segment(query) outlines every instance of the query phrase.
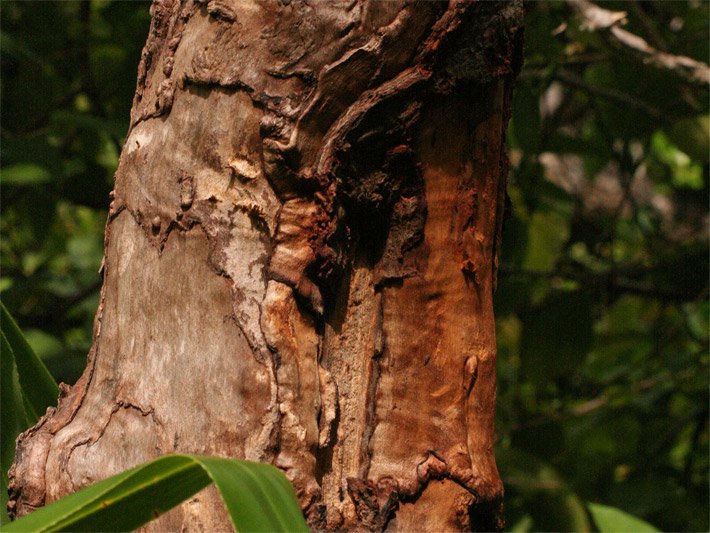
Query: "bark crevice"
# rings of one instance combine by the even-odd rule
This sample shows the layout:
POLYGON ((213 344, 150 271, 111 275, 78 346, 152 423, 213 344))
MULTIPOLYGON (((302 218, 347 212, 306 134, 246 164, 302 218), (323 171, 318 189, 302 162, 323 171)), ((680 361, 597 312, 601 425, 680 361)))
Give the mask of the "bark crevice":
MULTIPOLYGON (((501 487, 492 453, 495 386, 495 344, 492 306, 507 170, 503 141, 513 78, 519 63, 521 5, 516 2, 380 2, 310 3, 301 1, 248 4, 237 0, 155 0, 149 37, 142 55, 129 132, 122 153, 107 224, 101 298, 86 372, 72 388, 63 387, 60 405, 20 438, 11 477, 11 508, 19 515, 107 474, 105 466, 128 467, 162 452, 178 451, 221 455, 273 462, 292 480, 310 525, 316 529, 411 529, 454 530, 499 527, 501 487), (131 445, 121 444, 120 425, 131 445)), ((154 523, 154 529, 221 528, 226 522, 217 496, 209 491, 154 523)))

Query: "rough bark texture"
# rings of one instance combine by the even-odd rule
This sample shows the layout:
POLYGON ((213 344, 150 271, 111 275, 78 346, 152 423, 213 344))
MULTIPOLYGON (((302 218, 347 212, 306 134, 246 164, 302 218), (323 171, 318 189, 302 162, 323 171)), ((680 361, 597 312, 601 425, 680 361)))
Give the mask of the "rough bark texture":
MULTIPOLYGON (((130 128, 120 161, 106 232, 103 288, 87 370, 73 387, 63 386, 59 406, 19 438, 17 460, 11 472, 11 510, 19 516, 81 487, 163 453, 175 451, 240 457, 277 464, 294 483, 308 521, 314 529, 429 530, 493 529, 500 526, 501 485, 493 455, 495 346, 492 298, 507 171, 503 142, 512 83, 519 59, 521 6, 514 2, 286 1, 160 0, 153 4, 150 34, 142 56, 130 128)), ((149 526, 156 530, 223 530, 229 528, 217 496, 209 489, 149 526)))

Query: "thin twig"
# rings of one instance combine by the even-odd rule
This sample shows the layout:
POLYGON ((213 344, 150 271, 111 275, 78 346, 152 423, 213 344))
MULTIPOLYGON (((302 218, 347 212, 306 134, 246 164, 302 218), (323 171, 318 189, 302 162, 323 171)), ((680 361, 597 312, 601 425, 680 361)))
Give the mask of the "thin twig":
MULTIPOLYGON (((664 120, 664 115, 658 109, 647 103, 639 99, 617 89, 602 87, 590 84, 586 82, 580 77, 573 73, 565 69, 558 69, 552 74, 551 78, 571 87, 579 89, 593 96, 600 97, 623 107, 630 107, 643 112, 655 120, 661 121, 664 120)), ((521 74, 522 78, 528 77, 539 78, 548 77, 547 70, 531 70, 525 69, 521 74)))
POLYGON ((669 52, 668 48, 662 36, 655 26, 650 18, 641 6, 638 0, 631 0, 627 4, 638 20, 639 21, 652 44, 659 50, 663 52, 669 52))

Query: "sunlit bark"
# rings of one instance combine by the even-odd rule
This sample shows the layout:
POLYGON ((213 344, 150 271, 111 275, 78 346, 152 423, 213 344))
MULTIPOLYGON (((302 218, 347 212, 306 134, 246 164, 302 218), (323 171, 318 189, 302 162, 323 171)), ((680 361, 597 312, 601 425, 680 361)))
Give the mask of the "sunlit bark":
MULTIPOLYGON (((292 479, 311 527, 322 529, 462 530, 499 528, 502 490, 493 455, 495 345, 492 301, 507 169, 503 143, 512 83, 519 55, 521 7, 514 2, 273 2, 165 0, 153 4, 151 31, 143 53, 129 131, 120 161, 106 232, 104 282, 87 369, 75 386, 64 388, 59 407, 21 437, 11 482, 11 505, 18 515, 156 455, 175 451, 230 456, 275 463, 292 479)), ((209 489, 153 524, 156 529, 226 529, 228 524, 216 494, 209 489)))

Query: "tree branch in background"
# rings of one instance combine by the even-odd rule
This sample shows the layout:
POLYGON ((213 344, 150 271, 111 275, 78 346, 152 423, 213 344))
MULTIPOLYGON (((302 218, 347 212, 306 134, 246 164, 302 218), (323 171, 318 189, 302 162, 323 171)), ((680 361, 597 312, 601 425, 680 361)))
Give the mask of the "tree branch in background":
POLYGON ((603 98, 622 106, 628 106, 639 110, 658 120, 663 120, 664 116, 657 108, 645 102, 622 91, 615 89, 593 85, 586 82, 579 76, 565 69, 559 69, 554 73, 553 78, 567 85, 584 91, 591 95, 603 98))
MULTIPOLYGON (((554 420, 561 421, 566 419, 586 416, 602 408, 607 407, 612 399, 607 391, 602 393, 566 410, 551 411, 526 421, 511 425, 510 430, 514 432, 542 425, 554 420)), ((670 381, 684 382, 697 376, 696 369, 688 368, 675 373, 668 373, 661 376, 647 378, 633 383, 625 384, 635 394, 657 387, 662 381, 666 383, 670 381)), ((702 409, 689 416, 683 418, 681 422, 686 423, 694 417, 703 416, 708 410, 702 409)))
POLYGON ((558 68, 555 72, 550 75, 547 68, 529 68, 526 66, 520 74, 520 79, 546 79, 551 78, 573 88, 578 89, 592 96, 600 97, 614 104, 625 107, 631 107, 644 113, 656 120, 664 120, 665 117, 659 109, 637 98, 617 89, 592 85, 576 74, 564 68, 558 68))
POLYGON ((639 0, 630 0, 627 5, 642 26, 649 40, 654 47, 663 52, 669 52, 668 48, 661 34, 656 27, 651 19, 642 7, 639 0))
POLYGON ((704 294, 690 290, 662 287, 636 279, 625 276, 617 271, 607 272, 598 274, 593 272, 564 269, 564 271, 545 271, 521 268, 510 265, 502 264, 499 268, 500 278, 513 277, 522 277, 527 278, 576 281, 587 287, 605 288, 608 292, 618 294, 632 294, 643 297, 656 298, 663 301, 685 302, 696 300, 704 294))
POLYGON ((641 58, 643 62, 661 70, 670 71, 688 82, 698 85, 707 87, 710 83, 710 68, 707 64, 688 57, 670 54, 659 50, 651 46, 642 38, 619 27, 626 23, 626 13, 609 11, 598 6, 587 0, 567 0, 583 19, 581 29, 591 31, 602 31, 611 37, 610 41, 613 45, 641 58))

